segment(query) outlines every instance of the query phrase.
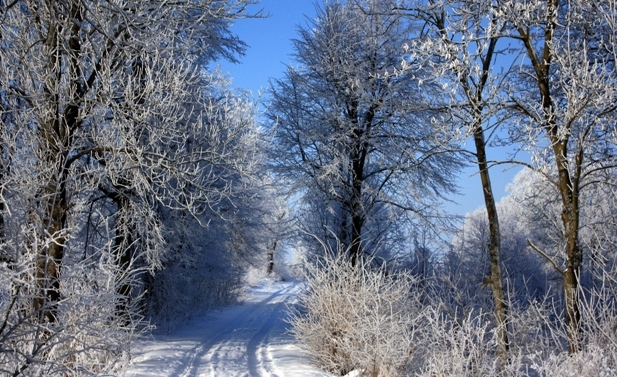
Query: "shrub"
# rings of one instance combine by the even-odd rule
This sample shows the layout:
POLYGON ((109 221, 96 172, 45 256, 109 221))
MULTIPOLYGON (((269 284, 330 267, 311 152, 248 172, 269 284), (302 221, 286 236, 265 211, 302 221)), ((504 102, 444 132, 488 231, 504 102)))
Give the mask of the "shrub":
POLYGON ((325 256, 318 263, 309 265, 306 275, 306 291, 299 298, 300 309, 292 313, 291 321, 293 333, 301 344, 305 347, 320 366, 329 371, 343 375, 353 370, 358 370, 362 376, 398 376, 405 370, 413 355, 413 333, 417 330, 414 319, 417 314, 416 304, 410 295, 413 284, 412 278, 408 273, 389 274, 384 267, 372 268, 369 262, 361 262, 354 267, 346 256, 325 256))

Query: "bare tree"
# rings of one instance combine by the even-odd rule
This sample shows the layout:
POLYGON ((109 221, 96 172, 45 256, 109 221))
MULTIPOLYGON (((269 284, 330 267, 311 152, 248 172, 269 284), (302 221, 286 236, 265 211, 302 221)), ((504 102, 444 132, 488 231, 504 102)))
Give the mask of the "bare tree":
POLYGON ((442 108, 447 122, 454 122, 460 133, 473 139, 475 150, 470 153, 473 157, 473 163, 477 164, 488 221, 488 254, 490 261, 490 272, 484 281, 492 289, 499 343, 498 351, 502 358, 506 360, 509 347, 507 327, 508 319, 507 301, 504 293, 501 266, 501 235, 499 223, 499 217, 489 171, 488 147, 499 124, 497 119, 500 109, 496 100, 500 90, 500 84, 504 74, 494 74, 498 69, 495 64, 499 56, 504 54, 499 45, 502 26, 502 21, 490 11, 493 3, 484 1, 450 1, 436 2, 420 2, 408 11, 412 18, 421 22, 425 30, 419 38, 415 40, 410 52, 424 57, 426 65, 430 67, 432 80, 443 87, 442 97, 436 105, 442 108))
POLYGON ((565 258, 565 267, 558 264, 530 240, 530 245, 549 260, 562 277, 565 300, 569 347, 570 353, 580 349, 577 333, 580 327, 579 292, 579 280, 584 251, 580 242, 581 216, 581 197, 586 189, 601 181, 602 171, 615 165, 615 91, 614 46, 615 25, 605 13, 611 2, 564 1, 550 0, 543 2, 525 2, 503 1, 495 9, 499 18, 509 25, 508 32, 513 41, 513 48, 520 49, 522 57, 519 74, 510 78, 509 99, 519 118, 512 121, 512 136, 534 150, 531 167, 544 175, 547 181, 557 189, 561 202, 561 225, 564 229, 561 244, 565 258))
POLYGON ((314 208, 321 225, 309 228, 309 234, 318 234, 318 226, 348 246, 353 264, 367 251, 371 242, 375 245, 384 240, 392 229, 384 225, 400 222, 406 214, 413 213, 427 219, 438 206, 438 200, 454 189, 451 172, 459 166, 453 156, 444 153, 450 146, 450 136, 435 130, 430 121, 430 114, 425 110, 423 92, 418 89, 419 79, 415 76, 420 70, 394 74, 401 66, 415 64, 403 58, 402 45, 407 42, 411 32, 410 25, 402 15, 391 13, 395 1, 327 1, 310 26, 300 28, 300 38, 294 41, 298 68, 289 67, 284 79, 273 81, 267 113, 275 134, 277 172, 295 181, 307 200, 308 208, 314 208))

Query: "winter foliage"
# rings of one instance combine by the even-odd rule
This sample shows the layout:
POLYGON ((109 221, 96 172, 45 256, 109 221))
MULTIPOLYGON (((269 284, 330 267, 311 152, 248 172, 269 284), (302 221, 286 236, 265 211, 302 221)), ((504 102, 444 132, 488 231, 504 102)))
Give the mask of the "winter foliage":
MULTIPOLYGON (((188 311, 196 297, 206 305, 232 298, 238 279, 233 272, 247 264, 235 261, 241 251, 227 253, 236 237, 231 221, 240 207, 240 197, 250 198, 259 159, 254 103, 229 89, 220 73, 205 70, 205 64, 220 56, 233 59, 244 45, 228 32, 229 20, 242 17, 247 1, 176 2, 140 1, 13 1, 0 3, 1 206, 0 368, 5 375, 86 375, 116 373, 128 359, 131 339, 157 321, 188 311), (217 247, 206 248, 201 230, 212 221, 221 237, 217 247)), ((250 199, 242 199, 242 205, 250 205, 250 199)))
POLYGON ((388 275, 386 269, 371 269, 369 260, 355 266, 343 252, 335 256, 327 252, 325 257, 308 266, 306 278, 306 291, 299 300, 303 311, 297 313, 292 319, 293 332, 298 340, 310 349, 311 354, 319 364, 329 371, 342 375, 357 369, 370 376, 398 376, 410 362, 414 347, 414 333, 419 324, 417 310, 419 305, 408 296, 413 288, 414 279, 408 274, 388 275))
MULTIPOLYGON (((294 61, 280 78, 273 78, 263 100, 264 113, 247 93, 230 88, 229 79, 210 65, 218 59, 238 60, 246 46, 230 30, 232 21, 260 15, 247 12, 253 0, 136 1, 114 0, 0 0, 0 375, 120 375, 130 362, 132 345, 143 336, 168 333, 188 318, 236 300, 244 285, 256 286, 261 279, 302 279, 305 288, 291 308, 289 330, 318 367, 336 375, 385 376, 607 376, 617 374, 617 224, 616 117, 617 3, 613 0, 517 1, 325 0, 293 41, 294 61), (476 167, 486 205, 458 220, 442 206, 456 194, 456 177, 463 165, 476 167), (495 198, 491 177, 501 167, 521 167, 504 198, 495 198), (511 148, 509 156, 495 157, 494 146, 511 148)), ((263 291, 264 301, 254 305, 266 311, 266 301, 284 305, 263 291)), ((295 295, 286 290, 284 301, 293 304, 295 295)), ((267 309, 275 321, 281 312, 267 309)))

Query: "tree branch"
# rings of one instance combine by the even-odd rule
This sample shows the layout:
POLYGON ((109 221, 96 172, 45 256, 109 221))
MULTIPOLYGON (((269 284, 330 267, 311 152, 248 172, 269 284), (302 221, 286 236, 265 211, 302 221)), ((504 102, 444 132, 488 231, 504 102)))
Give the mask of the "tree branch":
POLYGON ((565 272, 561 270, 557 265, 552 258, 551 258, 545 253, 529 239, 527 239, 527 244, 535 251, 547 260, 558 273, 563 276, 565 272))

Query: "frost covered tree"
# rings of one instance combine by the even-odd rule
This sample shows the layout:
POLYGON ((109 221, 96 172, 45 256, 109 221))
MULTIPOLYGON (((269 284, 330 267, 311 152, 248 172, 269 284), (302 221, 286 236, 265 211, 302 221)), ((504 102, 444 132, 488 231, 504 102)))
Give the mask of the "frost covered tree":
POLYGON ((276 172, 293 181, 301 195, 300 202, 306 204, 303 210, 311 225, 305 224, 307 233, 336 238, 348 250, 354 263, 367 252, 372 253, 394 236, 396 225, 412 214, 425 220, 434 215, 440 198, 453 191, 452 172, 459 166, 452 154, 445 153, 451 146, 451 136, 435 129, 430 120, 430 112, 424 107, 426 90, 418 90, 420 69, 410 69, 400 74, 402 65, 409 66, 416 62, 403 59, 402 47, 410 38, 412 25, 401 15, 390 12, 397 1, 327 1, 309 26, 299 28, 299 38, 294 41, 296 65, 288 67, 285 77, 272 83, 267 113, 274 135, 276 172))
POLYGON ((530 244, 552 264, 562 277, 565 300, 565 316, 568 328, 569 351, 574 352, 580 348, 577 334, 580 328, 579 281, 584 252, 580 238, 580 231, 584 225, 581 221, 581 200, 585 191, 599 183, 610 183, 604 172, 615 166, 615 97, 617 93, 615 86, 615 44, 614 1, 589 2, 548 0, 540 2, 503 1, 498 4, 494 13, 509 27, 504 31, 512 38, 512 48, 522 54, 517 74, 509 77, 508 99, 516 117, 511 119, 511 136, 533 151, 532 168, 542 173, 548 183, 556 188, 561 203, 560 223, 562 234, 559 244, 564 260, 563 265, 529 240, 530 244))
POLYGON ((495 4, 485 1, 422 1, 407 9, 410 18, 423 26, 423 33, 414 40, 410 52, 418 57, 429 67, 431 80, 443 88, 434 106, 444 110, 440 119, 444 124, 444 128, 453 127, 462 136, 472 138, 474 149, 469 153, 480 177, 488 224, 488 233, 485 241, 488 247, 481 246, 478 250, 484 250, 490 261, 490 268, 484 281, 492 290, 497 328, 499 335, 499 354, 505 358, 509 348, 507 328, 507 300, 504 292, 501 268, 501 236, 498 212, 489 171, 489 145, 499 126, 500 102, 497 101, 503 76, 496 65, 497 59, 504 54, 500 41, 503 22, 489 10, 495 4))
POLYGON ((263 188, 256 176, 262 172, 260 152, 261 146, 260 136, 256 126, 256 106, 246 94, 227 88, 228 80, 215 73, 210 77, 212 81, 208 85, 205 81, 200 89, 210 97, 201 115, 206 117, 208 126, 199 133, 191 136, 190 144, 207 152, 198 163, 198 172, 206 173, 207 178, 201 186, 182 186, 183 193, 197 199, 190 207, 181 202, 170 206, 163 203, 155 204, 153 213, 159 224, 158 229, 162 238, 161 246, 165 248, 158 271, 145 277, 147 315, 158 324, 172 327, 177 320, 208 309, 213 305, 226 303, 233 298, 241 281, 243 271, 261 251, 261 244, 256 241, 257 236, 264 233, 259 225, 263 196, 259 194, 263 188), (197 200, 198 193, 205 196, 197 200))
POLYGON ((244 45, 228 31, 230 21, 242 16, 250 0, 176 2, 152 1, 19 0, 0 3, 0 93, 3 171, 1 176, 3 220, 1 311, 2 373, 44 375, 67 373, 83 368, 93 373, 113 370, 116 359, 112 356, 125 350, 127 340, 122 329, 129 333, 141 317, 133 288, 140 270, 160 267, 166 253, 163 209, 183 211, 196 218, 230 196, 234 188, 232 179, 251 168, 252 151, 225 144, 251 133, 254 125, 250 106, 222 90, 215 75, 204 73, 205 64, 218 57, 234 58, 244 45))

